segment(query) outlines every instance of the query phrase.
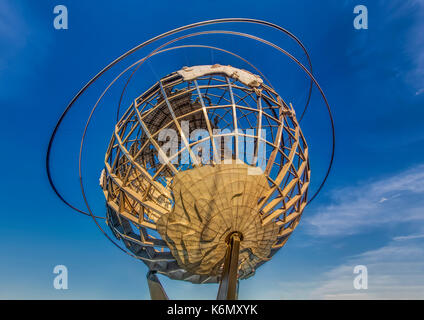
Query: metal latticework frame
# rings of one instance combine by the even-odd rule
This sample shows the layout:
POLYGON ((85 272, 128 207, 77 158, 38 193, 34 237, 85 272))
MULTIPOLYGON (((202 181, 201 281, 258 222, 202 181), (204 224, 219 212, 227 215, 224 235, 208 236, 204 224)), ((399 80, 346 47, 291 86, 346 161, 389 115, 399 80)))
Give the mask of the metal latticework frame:
POLYGON ((213 165, 218 162, 228 160, 228 153, 222 139, 231 139, 230 158, 244 161, 260 156, 258 151, 262 142, 267 149, 262 159, 265 163, 264 171, 271 190, 260 199, 261 214, 263 224, 274 223, 279 226, 279 234, 268 258, 259 262, 256 267, 260 266, 285 244, 289 236, 297 225, 307 201, 307 193, 310 177, 307 145, 299 126, 292 106, 285 103, 274 90, 264 84, 253 86, 246 85, 227 75, 215 74, 200 77, 191 81, 186 81, 176 72, 162 79, 134 101, 117 124, 106 154, 105 171, 101 181, 107 202, 107 221, 115 235, 123 240, 127 248, 148 265, 150 269, 166 275, 173 279, 186 280, 197 283, 218 282, 217 276, 198 275, 188 272, 180 267, 169 251, 165 242, 156 231, 156 222, 162 214, 167 214, 172 210, 173 200, 169 187, 173 175, 182 170, 186 170, 201 165, 213 165), (165 128, 177 130, 179 147, 178 152, 170 157, 162 151, 159 133, 165 128), (189 132, 197 128, 207 130, 209 135, 193 142, 183 129, 183 121, 189 121, 189 132), (196 154, 199 146, 210 145, 210 157, 205 159, 196 154), (255 147, 247 151, 242 142, 250 139, 255 147), (182 161, 184 152, 189 155, 189 166, 182 161), (218 134, 214 134, 214 129, 229 130, 218 134), (159 161, 159 156, 167 160, 164 164, 159 161))

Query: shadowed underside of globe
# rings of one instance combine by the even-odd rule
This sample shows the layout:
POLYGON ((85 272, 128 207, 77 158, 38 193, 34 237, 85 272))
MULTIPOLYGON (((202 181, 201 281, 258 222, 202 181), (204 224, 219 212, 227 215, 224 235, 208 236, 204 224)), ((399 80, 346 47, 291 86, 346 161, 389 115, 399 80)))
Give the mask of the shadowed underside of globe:
POLYGON ((275 223, 262 224, 262 219, 259 213, 258 200, 270 189, 265 175, 249 175, 248 167, 245 163, 233 164, 219 164, 215 166, 205 166, 177 173, 171 186, 175 200, 174 208, 169 214, 161 216, 157 223, 158 230, 162 237, 167 243, 178 264, 193 273, 208 275, 220 275, 229 237, 233 233, 238 232, 241 236, 239 278, 245 278, 253 273, 258 262, 266 260, 270 253, 272 245, 277 240, 278 228, 275 223))

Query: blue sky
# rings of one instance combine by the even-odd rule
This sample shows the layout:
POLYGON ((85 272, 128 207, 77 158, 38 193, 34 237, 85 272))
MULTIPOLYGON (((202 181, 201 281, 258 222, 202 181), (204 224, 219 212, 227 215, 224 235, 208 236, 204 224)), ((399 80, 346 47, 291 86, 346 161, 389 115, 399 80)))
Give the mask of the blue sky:
MULTIPOLYGON (((147 269, 143 264, 125 255, 108 242, 89 218, 75 213, 60 202, 49 187, 44 168, 44 158, 50 134, 59 116, 73 95, 94 75, 117 56, 153 36, 184 24, 215 18, 246 17, 267 20, 287 28, 301 39, 310 52, 316 77, 326 94, 334 113, 337 136, 337 148, 333 171, 323 192, 305 211, 300 224, 283 249, 251 278, 240 283, 240 298, 301 299, 354 298, 424 298, 424 0, 384 1, 185 1, 184 5, 176 1, 123 1, 117 2, 91 1, 20 1, 0 0, 0 92, 2 157, 0 248, 0 298, 99 299, 149 299, 145 276, 147 269), (69 290, 53 289, 53 267, 60 264, 67 265, 69 273, 69 290), (68 6, 69 30, 56 30, 53 26, 53 7, 59 4, 68 6), (367 5, 369 17, 368 30, 356 30, 353 26, 353 7, 359 4, 367 5), (352 285, 355 265, 366 265, 368 269, 368 290, 355 290, 352 285)), ((61 128, 54 149, 52 173, 64 195, 78 206, 83 207, 77 176, 77 154, 82 129, 92 106, 105 85, 125 66, 155 48, 150 47, 112 70, 80 99, 61 128)), ((240 54, 256 65, 271 81, 278 92, 300 112, 306 98, 307 80, 301 70, 270 49, 247 40, 217 36, 202 36, 183 43, 213 44, 240 54)), ((104 201, 98 182, 105 150, 114 126, 118 90, 122 82, 104 100, 90 128, 84 158, 84 169, 88 198, 96 214, 104 214, 104 201)), ((226 55, 202 49, 176 51, 155 57, 138 72, 123 102, 124 106, 160 77, 186 65, 219 63, 249 68, 226 55)), ((329 124, 324 105, 315 89, 310 110, 301 125, 310 147, 313 190, 324 173, 330 150, 329 124)), ((217 285, 195 285, 161 278, 170 297, 184 299, 215 299, 217 285)), ((301 51, 280 34, 262 27, 223 25, 216 28, 250 32, 275 42, 305 62, 301 51)))

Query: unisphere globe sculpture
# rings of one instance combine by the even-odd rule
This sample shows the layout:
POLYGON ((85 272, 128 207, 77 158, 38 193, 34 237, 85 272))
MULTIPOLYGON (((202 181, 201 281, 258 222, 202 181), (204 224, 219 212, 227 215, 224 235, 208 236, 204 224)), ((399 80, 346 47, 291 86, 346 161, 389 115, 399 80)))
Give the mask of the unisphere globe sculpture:
POLYGON ((335 129, 330 107, 323 91, 312 73, 312 64, 306 48, 296 36, 280 26, 267 21, 245 18, 224 18, 198 22, 168 31, 143 42, 121 55, 105 67, 83 86, 65 108, 52 133, 46 155, 46 169, 50 185, 59 198, 72 209, 93 219, 99 229, 116 247, 145 263, 149 270, 147 278, 152 299, 168 299, 155 273, 162 274, 170 278, 195 283, 220 283, 217 299, 237 299, 238 280, 250 277, 284 245, 298 224, 304 209, 318 194, 323 187, 331 170, 335 151, 335 129), (106 216, 94 215, 85 192, 82 156, 88 127, 105 94, 128 72, 132 71, 122 91, 117 109, 119 115, 125 91, 132 77, 142 64, 152 57, 171 51, 191 48, 207 49, 231 55, 246 64, 260 76, 232 66, 216 64, 185 67, 164 77, 135 99, 117 122, 107 150, 100 182, 106 201, 106 216), (169 40, 137 61, 130 64, 108 84, 93 107, 82 134, 79 155, 79 177, 81 192, 86 208, 82 209, 71 204, 57 188, 51 174, 51 151, 59 127, 78 99, 97 81, 116 65, 137 52, 165 38, 169 40), (307 101, 298 121, 293 106, 280 96, 261 72, 244 58, 225 49, 209 45, 177 42, 195 37, 209 35, 238 37, 251 40, 276 50, 298 66, 310 81, 307 101), (309 105, 313 86, 317 88, 327 109, 331 125, 332 141, 331 157, 323 180, 309 198, 310 170, 308 147, 299 125, 309 105), (307 60, 307 67, 287 51, 274 43, 254 35, 233 30, 202 30, 185 34, 192 29, 231 23, 256 25, 269 28, 287 36, 303 50, 307 60), (123 242, 124 248, 103 229, 99 219, 104 219, 116 238, 123 242))
POLYGON ((307 144, 297 121, 293 107, 286 102, 258 76, 244 70, 216 64, 186 67, 163 78, 144 93, 135 99, 116 126, 106 154, 104 171, 100 180, 107 202, 107 222, 117 238, 122 239, 126 247, 152 270, 174 279, 200 283, 218 282, 223 272, 228 240, 236 232, 240 239, 237 278, 244 279, 253 275, 258 267, 270 259, 285 243, 298 224, 307 201, 310 172, 307 144))

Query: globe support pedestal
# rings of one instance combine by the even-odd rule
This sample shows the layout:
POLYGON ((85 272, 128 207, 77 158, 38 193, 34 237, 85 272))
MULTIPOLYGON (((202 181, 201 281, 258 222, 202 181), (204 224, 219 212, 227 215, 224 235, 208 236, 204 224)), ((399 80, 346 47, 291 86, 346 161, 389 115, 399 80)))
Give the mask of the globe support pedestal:
POLYGON ((217 296, 217 300, 236 300, 238 295, 238 281, 237 279, 238 263, 240 244, 241 239, 239 233, 235 233, 230 236, 228 243, 225 259, 224 262, 224 267, 217 296))
MULTIPOLYGON (((238 295, 239 283, 237 278, 238 272, 238 263, 240 244, 241 239, 239 233, 232 233, 229 238, 225 258, 223 271, 217 296, 217 300, 238 300, 238 295)), ((169 300, 169 299, 155 272, 150 270, 147 274, 147 278, 150 294, 152 300, 169 300)))
POLYGON ((164 289, 155 273, 157 272, 150 270, 147 274, 147 280, 149 288, 151 299, 152 300, 169 300, 168 296, 166 294, 164 289))

